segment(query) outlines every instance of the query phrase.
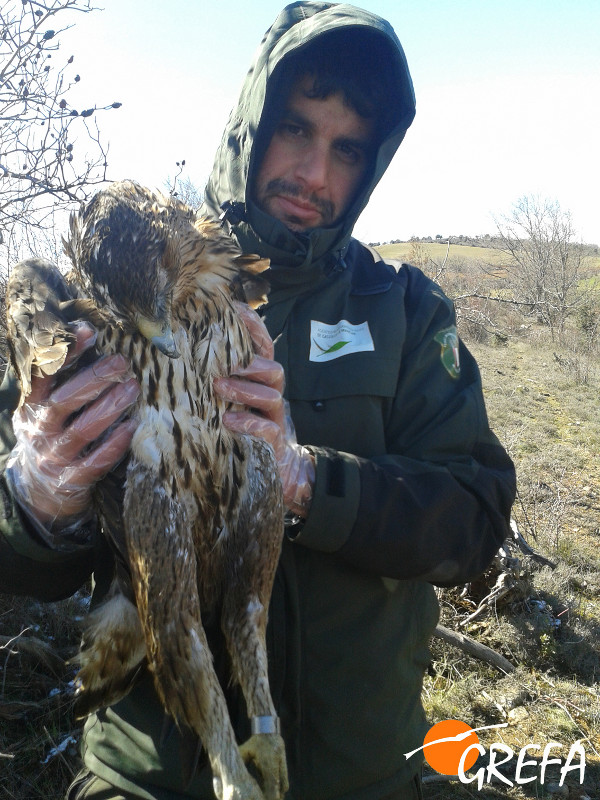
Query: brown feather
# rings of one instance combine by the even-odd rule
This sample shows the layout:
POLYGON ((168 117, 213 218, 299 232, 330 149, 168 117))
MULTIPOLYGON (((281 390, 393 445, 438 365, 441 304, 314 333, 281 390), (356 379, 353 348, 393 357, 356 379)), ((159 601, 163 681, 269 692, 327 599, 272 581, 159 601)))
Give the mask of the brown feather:
POLYGON ((61 310, 62 303, 74 295, 65 280, 52 263, 42 259, 29 259, 16 265, 8 280, 6 297, 8 342, 12 363, 19 378, 22 390, 21 403, 31 390, 31 376, 54 375, 64 364, 69 344, 74 340, 74 335, 67 329, 65 316, 61 310))

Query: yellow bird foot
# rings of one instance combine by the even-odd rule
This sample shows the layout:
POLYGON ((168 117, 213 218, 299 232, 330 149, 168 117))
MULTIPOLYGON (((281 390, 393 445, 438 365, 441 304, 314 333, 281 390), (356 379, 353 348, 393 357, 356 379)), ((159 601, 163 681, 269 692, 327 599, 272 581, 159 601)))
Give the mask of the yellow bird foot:
POLYGON ((245 763, 253 763, 260 773, 262 779, 264 800, 282 800, 289 787, 284 743, 282 737, 275 733, 261 733, 252 735, 240 748, 240 753, 245 763))

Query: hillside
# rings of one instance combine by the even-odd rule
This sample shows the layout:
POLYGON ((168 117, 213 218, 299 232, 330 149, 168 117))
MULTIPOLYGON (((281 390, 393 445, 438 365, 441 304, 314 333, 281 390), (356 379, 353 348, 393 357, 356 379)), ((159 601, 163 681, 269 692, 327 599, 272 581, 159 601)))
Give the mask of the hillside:
MULTIPOLYGON (((464 259, 471 262, 488 262, 495 265, 501 266, 504 256, 500 251, 490 248, 456 244, 451 244, 449 251, 446 243, 428 242, 420 242, 416 245, 421 248, 427 257, 441 263, 448 253, 448 258, 459 259, 464 259)), ((413 263, 415 243, 411 242, 401 242, 399 243, 377 245, 376 248, 383 257, 413 263)))
MULTIPOLYGON (((420 266, 418 259, 425 257, 441 264, 448 254, 449 261, 456 263, 465 262, 471 265, 488 264, 494 267, 502 267, 506 260, 506 254, 500 250, 490 247, 451 243, 449 250, 446 242, 398 242, 394 243, 376 245, 375 248, 384 258, 395 259, 408 262, 420 266), (417 256, 415 259, 415 248, 417 248, 417 256)), ((600 272, 600 255, 592 254, 588 258, 589 270, 594 273, 600 272)))

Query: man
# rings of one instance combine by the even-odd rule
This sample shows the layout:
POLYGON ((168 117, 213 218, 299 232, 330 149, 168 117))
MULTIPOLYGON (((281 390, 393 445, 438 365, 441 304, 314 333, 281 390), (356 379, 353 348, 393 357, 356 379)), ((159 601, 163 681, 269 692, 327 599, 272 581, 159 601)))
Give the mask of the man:
MULTIPOLYGON (((366 11, 325 2, 299 2, 285 8, 264 38, 223 138, 206 191, 205 212, 219 216, 245 251, 269 257, 271 292, 262 319, 246 312, 259 355, 243 374, 219 381, 218 391, 248 408, 228 415, 229 427, 265 437, 274 444, 290 513, 270 609, 268 637, 272 689, 286 742, 291 796, 297 800, 419 798, 419 755, 407 760, 403 754, 419 747, 427 729, 420 701, 423 674, 429 660, 428 641, 439 616, 433 586, 460 584, 483 570, 506 535, 515 486, 513 464, 488 428, 477 366, 456 335, 452 305, 421 272, 405 265, 396 270, 351 237, 352 226, 414 119, 414 96, 403 50, 389 24, 366 11), (297 434, 286 422, 284 394, 297 434)), ((86 446, 117 420, 136 394, 121 359, 104 359, 53 392, 48 382, 35 383, 36 418, 16 448, 5 494, 0 574, 8 590, 30 590, 34 580, 40 597, 55 598, 73 591, 94 569, 97 597, 105 590, 111 561, 91 521, 82 526, 92 484, 126 452, 132 426, 122 422, 91 451, 86 446), (61 534, 65 543, 60 550, 47 543, 61 534), (71 423, 73 412, 86 405, 85 416, 71 423)), ((143 675, 127 699, 87 720, 83 744, 86 772, 71 790, 70 798, 209 798, 212 792, 206 763, 193 772, 196 743, 185 730, 166 729, 149 677, 143 675)), ((230 696, 231 715, 241 740, 248 734, 238 695, 230 696)), ((78 349, 86 349, 94 335, 85 327, 78 334, 78 349)), ((5 408, 14 408, 14 383, 4 384, 5 408)), ((3 433, 7 453, 14 445, 6 410, 3 433)))

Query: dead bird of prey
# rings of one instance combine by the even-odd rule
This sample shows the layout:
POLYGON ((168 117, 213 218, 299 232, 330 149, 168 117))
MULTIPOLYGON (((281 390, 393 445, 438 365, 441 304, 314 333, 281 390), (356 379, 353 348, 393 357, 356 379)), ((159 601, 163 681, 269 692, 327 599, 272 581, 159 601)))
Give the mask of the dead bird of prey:
POLYGON ((285 752, 268 683, 265 637, 267 610, 282 539, 284 501, 272 448, 261 440, 227 431, 221 420, 227 405, 213 390, 213 379, 250 363, 254 346, 234 303, 264 292, 266 282, 258 276, 268 263, 243 254, 215 222, 196 219, 193 212, 174 198, 157 195, 127 180, 100 192, 71 219, 70 235, 64 246, 74 268, 65 279, 52 264, 34 258, 16 265, 8 285, 7 306, 10 349, 26 404, 32 375, 54 374, 64 362, 71 337, 69 321, 87 319, 98 330, 97 352, 124 354, 143 390, 133 413, 138 422, 126 473, 124 498, 115 523, 101 502, 96 510, 104 529, 121 530, 122 537, 110 536, 117 566, 107 598, 90 614, 82 642, 77 706, 85 714, 117 701, 128 692, 142 664, 147 663, 164 708, 177 724, 190 727, 199 737, 210 760, 217 797, 229 800, 277 800, 288 790, 285 752), (238 748, 201 619, 204 614, 218 615, 235 682, 240 683, 251 722, 252 737, 238 748), (243 762, 254 761, 262 779, 262 792, 243 762))

